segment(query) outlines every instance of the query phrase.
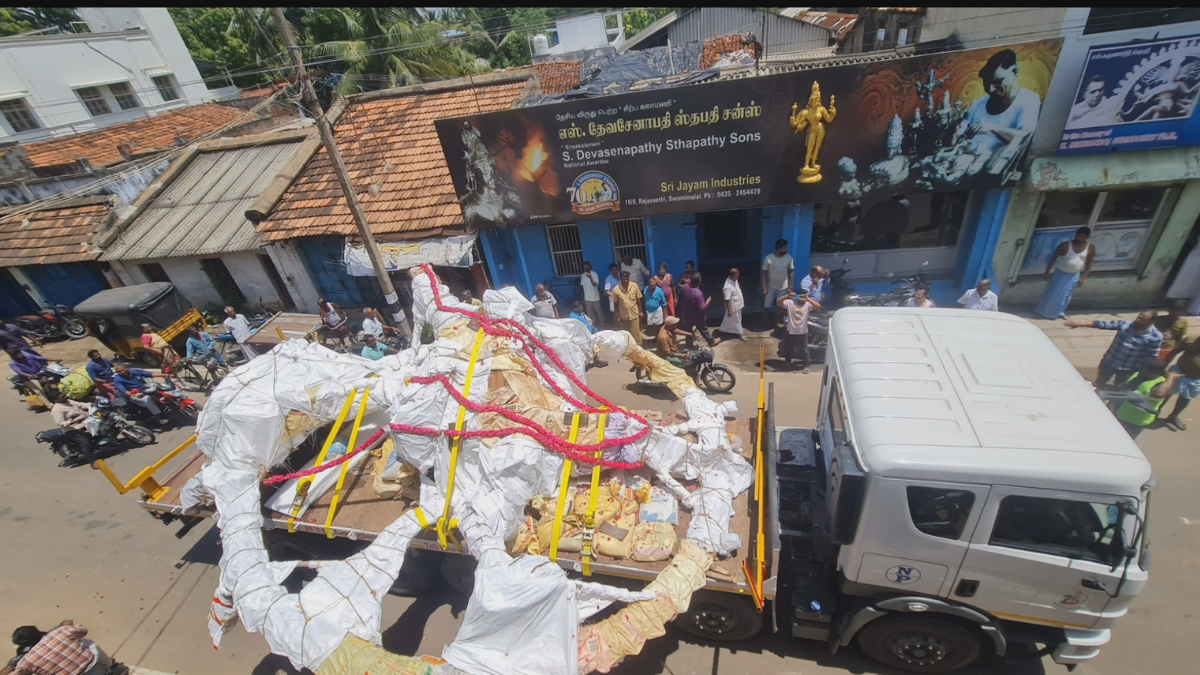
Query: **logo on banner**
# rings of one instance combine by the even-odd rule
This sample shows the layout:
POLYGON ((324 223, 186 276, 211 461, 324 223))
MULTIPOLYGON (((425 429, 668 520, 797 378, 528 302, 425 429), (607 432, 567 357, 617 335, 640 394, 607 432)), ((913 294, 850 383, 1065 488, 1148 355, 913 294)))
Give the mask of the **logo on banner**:
POLYGON ((615 181, 608 175, 602 172, 594 171, 587 171, 575 179, 573 186, 569 189, 572 211, 578 214, 590 214, 605 210, 620 210, 620 200, 618 187, 615 181))

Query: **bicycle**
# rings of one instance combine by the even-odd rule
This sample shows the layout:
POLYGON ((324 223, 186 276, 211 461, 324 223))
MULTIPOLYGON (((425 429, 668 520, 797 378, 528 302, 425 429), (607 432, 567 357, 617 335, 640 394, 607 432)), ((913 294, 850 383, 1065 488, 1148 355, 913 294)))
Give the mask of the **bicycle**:
POLYGON ((229 369, 214 358, 195 359, 191 358, 183 358, 169 368, 164 370, 164 375, 172 376, 178 380, 182 388, 188 391, 210 391, 218 385, 229 373, 229 369))

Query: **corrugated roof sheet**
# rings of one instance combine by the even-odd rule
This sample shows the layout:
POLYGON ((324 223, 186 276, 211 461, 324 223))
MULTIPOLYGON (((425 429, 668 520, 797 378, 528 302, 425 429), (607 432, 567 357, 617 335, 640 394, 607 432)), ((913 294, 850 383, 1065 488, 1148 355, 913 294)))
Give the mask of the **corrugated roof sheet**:
POLYGON ((301 146, 300 140, 197 153, 191 162, 127 227, 103 255, 103 260, 131 260, 214 254, 257 249, 262 240, 244 214, 301 146))
POLYGON ((80 158, 86 158, 93 167, 110 166, 124 161, 118 147, 128 143, 133 154, 172 147, 177 136, 193 139, 216 130, 235 121, 245 113, 237 109, 210 103, 169 111, 150 118, 136 120, 74 135, 26 144, 22 146, 34 168, 75 163, 80 158))
MULTIPOLYGON (((523 92, 527 82, 520 81, 473 88, 351 101, 335 127, 338 146, 374 234, 418 232, 465 225, 433 121, 439 119, 510 108, 523 92), (380 188, 377 195, 367 189, 378 182, 380 188)), ((306 236, 355 234, 356 227, 323 147, 285 194, 270 216, 257 227, 266 242, 306 236)))
MULTIPOLYGON (((0 266, 51 264, 95 260, 100 253, 91 248, 92 235, 109 219, 111 211, 110 197, 90 197, 59 204, 55 207, 7 217, 0 215, 0 266)), ((29 207, 16 207, 23 210, 29 207)))

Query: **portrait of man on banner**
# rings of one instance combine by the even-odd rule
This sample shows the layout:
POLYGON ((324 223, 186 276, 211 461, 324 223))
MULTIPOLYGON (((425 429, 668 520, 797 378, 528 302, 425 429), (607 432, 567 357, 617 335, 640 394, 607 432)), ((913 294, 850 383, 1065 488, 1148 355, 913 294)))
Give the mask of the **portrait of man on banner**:
POLYGON ((1038 94, 1019 85, 1019 66, 1016 52, 1011 49, 1004 49, 992 55, 978 72, 987 95, 974 101, 968 109, 966 119, 968 135, 972 142, 971 152, 978 158, 971 174, 983 169, 990 173, 1003 173, 1026 147, 1037 125, 1041 104, 1038 94))

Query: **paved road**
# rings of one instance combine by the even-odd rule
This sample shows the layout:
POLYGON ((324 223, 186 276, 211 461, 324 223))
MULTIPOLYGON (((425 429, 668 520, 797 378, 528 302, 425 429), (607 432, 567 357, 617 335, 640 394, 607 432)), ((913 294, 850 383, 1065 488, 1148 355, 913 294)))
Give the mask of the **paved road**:
MULTIPOLYGON (((98 642, 122 661, 163 672, 190 675, 293 672, 281 658, 270 656, 262 638, 238 627, 215 652, 206 633, 206 617, 217 574, 219 543, 216 530, 207 522, 176 538, 180 525, 164 526, 136 507, 134 495, 119 496, 100 474, 87 468, 60 469, 46 446, 33 442, 35 432, 53 425, 47 413, 33 414, 7 394, 0 396, 0 428, 8 442, 0 453, 0 541, 5 542, 5 573, 0 579, 0 634, 25 623, 51 625, 68 616, 88 627, 98 642)), ((1196 653, 1189 643, 1198 627, 1190 602, 1200 600, 1200 493, 1192 487, 1199 484, 1200 417, 1185 434, 1158 428, 1140 437, 1161 484, 1152 504, 1151 527, 1155 555, 1151 583, 1100 658, 1075 672, 1090 675, 1168 675, 1197 672, 1196 653)), ((832 657, 824 645, 768 635, 732 648, 700 643, 671 627, 667 636, 649 643, 644 653, 619 667, 618 673, 804 673, 889 673, 850 648, 832 657)), ((439 654, 457 633, 464 599, 441 585, 422 599, 388 597, 384 604, 384 645, 397 653, 439 654)), ((821 370, 808 375, 768 372, 767 379, 775 383, 779 424, 802 425, 814 420, 821 370)), ((594 387, 622 405, 671 411, 682 407, 659 390, 637 391, 629 386, 628 364, 620 363, 590 373, 594 387)), ((718 357, 734 364, 740 380, 734 396, 745 414, 753 410, 757 393, 757 343, 750 341, 720 347, 718 357)), ((162 433, 158 445, 136 450, 111 461, 118 474, 127 478, 189 436, 185 429, 162 433)), ((995 675, 1033 675, 1038 671, 989 663, 971 672, 995 675)), ((1092 362, 1089 355, 1070 355, 1076 363, 1092 362)), ((1046 673, 1066 672, 1047 660, 1046 673)))

